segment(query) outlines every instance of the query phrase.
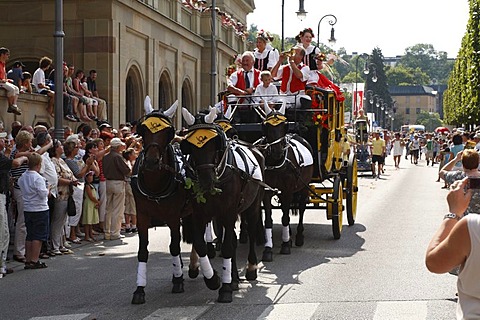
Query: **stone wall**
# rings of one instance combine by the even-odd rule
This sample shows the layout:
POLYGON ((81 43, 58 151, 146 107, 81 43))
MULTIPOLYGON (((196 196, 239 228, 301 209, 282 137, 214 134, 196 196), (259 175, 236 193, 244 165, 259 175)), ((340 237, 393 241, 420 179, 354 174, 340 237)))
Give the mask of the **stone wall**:
MULTIPOLYGON (((17 115, 7 112, 8 106, 6 95, 6 91, 0 89, 0 119, 4 124, 5 130, 10 133, 11 125, 13 121, 19 121, 24 125, 29 125, 33 126, 40 122, 46 122, 50 127, 54 125, 54 118, 48 115, 46 109, 48 100, 47 96, 38 94, 21 93, 18 99, 18 106, 22 111, 22 115, 17 115)), ((67 125, 75 130, 80 123, 69 122, 62 119, 62 127, 67 125)), ((91 125, 94 125, 93 121, 91 125)))

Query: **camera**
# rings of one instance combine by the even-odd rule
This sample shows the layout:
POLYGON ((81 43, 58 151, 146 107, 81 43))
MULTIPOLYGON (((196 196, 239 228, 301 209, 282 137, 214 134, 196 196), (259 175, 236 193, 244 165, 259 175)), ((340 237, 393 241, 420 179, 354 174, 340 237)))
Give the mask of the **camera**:
POLYGON ((471 189, 480 189, 480 177, 470 177, 468 180, 468 188, 471 189))

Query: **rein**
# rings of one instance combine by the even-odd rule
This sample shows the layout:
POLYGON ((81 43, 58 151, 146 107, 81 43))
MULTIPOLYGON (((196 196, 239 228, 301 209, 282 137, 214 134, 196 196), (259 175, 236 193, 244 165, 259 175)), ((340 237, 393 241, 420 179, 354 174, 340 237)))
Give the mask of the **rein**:
MULTIPOLYGON (((144 167, 146 158, 145 157, 146 151, 151 147, 155 147, 161 150, 158 144, 152 143, 144 150, 140 154, 135 164, 135 174, 131 178, 132 183, 140 193, 149 200, 159 203, 159 201, 163 200, 173 195, 175 192, 179 183, 183 180, 180 170, 176 170, 176 169, 169 165, 164 163, 162 160, 164 157, 163 153, 160 153, 161 155, 159 159, 158 158, 159 165, 156 172, 165 171, 172 173, 172 177, 165 182, 165 189, 158 192, 152 192, 151 190, 147 190, 142 181, 144 181, 144 173, 145 169, 144 167)), ((173 157, 175 153, 173 149, 173 146, 169 144, 166 149, 172 153, 173 157)))

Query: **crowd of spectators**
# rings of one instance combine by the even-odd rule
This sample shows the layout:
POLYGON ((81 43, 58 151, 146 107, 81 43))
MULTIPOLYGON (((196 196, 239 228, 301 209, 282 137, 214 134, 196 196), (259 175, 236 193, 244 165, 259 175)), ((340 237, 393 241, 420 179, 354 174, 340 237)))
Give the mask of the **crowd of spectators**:
POLYGON ((33 75, 25 69, 25 64, 21 61, 15 61, 7 73, 6 67, 10 54, 9 48, 0 47, 0 87, 6 90, 7 94, 7 98, 9 106, 7 112, 21 115, 22 111, 17 105, 18 96, 23 93, 40 94, 48 96, 48 102, 46 110, 49 115, 53 117, 54 115, 55 92, 62 88, 63 100, 63 114, 65 120, 73 122, 82 122, 107 121, 107 102, 99 96, 96 83, 97 75, 97 70, 91 69, 87 76, 84 71, 80 69, 75 69, 74 65, 63 62, 63 85, 55 85, 55 69, 52 68, 52 59, 46 56, 39 59, 38 69, 34 70, 33 75))
POLYGON ((3 124, 0 125, 0 194, 0 277, 14 271, 6 266, 8 257, 16 261, 25 263, 25 269, 35 269, 46 268, 47 264, 39 260, 73 253, 76 246, 84 241, 93 242, 100 240, 119 240, 127 233, 136 232, 136 214, 133 196, 128 182, 136 157, 142 148, 141 139, 135 134, 135 125, 129 124, 120 125, 118 131, 105 121, 96 128, 82 122, 75 133, 69 126, 64 127, 64 142, 52 138, 54 129, 40 123, 33 127, 14 121, 11 132, 5 132, 3 124), (69 196, 73 197, 76 210, 74 215, 67 214, 69 196), (111 170, 115 165, 108 165, 108 171, 104 171, 104 161, 115 163, 116 167, 121 168, 121 174, 111 170))

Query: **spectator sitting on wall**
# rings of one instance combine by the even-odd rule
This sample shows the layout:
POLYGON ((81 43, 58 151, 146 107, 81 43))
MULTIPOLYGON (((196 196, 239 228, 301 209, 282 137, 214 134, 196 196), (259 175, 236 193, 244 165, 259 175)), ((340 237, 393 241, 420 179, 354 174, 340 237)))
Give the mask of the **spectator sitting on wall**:
POLYGON ((55 92, 51 90, 49 86, 46 83, 45 77, 45 73, 50 67, 52 63, 52 59, 46 57, 42 57, 39 62, 39 67, 34 73, 32 79, 32 84, 35 86, 37 93, 47 95, 49 99, 48 102, 47 111, 52 118, 54 115, 53 111, 54 111, 55 92))
POLYGON ((13 68, 8 71, 7 76, 8 79, 12 80, 13 84, 17 86, 20 90, 22 85, 23 77, 23 70, 22 68, 26 66, 21 62, 19 61, 15 61, 12 67, 13 68))
POLYGON ((97 79, 97 71, 93 69, 89 71, 89 76, 87 79, 87 84, 88 90, 92 92, 93 97, 98 103, 98 110, 97 115, 100 120, 107 120, 107 102, 103 99, 99 97, 99 94, 97 90, 96 77, 97 79))
POLYGON ((17 105, 17 101, 19 93, 19 88, 12 83, 7 77, 5 66, 8 59, 10 55, 10 50, 4 47, 0 47, 0 88, 7 90, 7 98, 9 106, 7 112, 16 114, 21 116, 21 111, 17 105))
POLYGON ((20 90, 20 92, 25 93, 30 93, 30 95, 33 91, 31 83, 32 77, 32 76, 28 71, 24 71, 22 74, 23 78, 20 90))

